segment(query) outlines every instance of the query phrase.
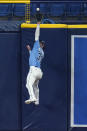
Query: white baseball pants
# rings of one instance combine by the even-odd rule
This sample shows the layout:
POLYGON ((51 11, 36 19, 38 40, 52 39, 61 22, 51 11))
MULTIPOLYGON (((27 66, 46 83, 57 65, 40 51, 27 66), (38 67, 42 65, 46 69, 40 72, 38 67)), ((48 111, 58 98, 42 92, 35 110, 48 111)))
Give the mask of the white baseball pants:
POLYGON ((38 89, 39 80, 42 78, 43 74, 40 68, 34 67, 35 66, 30 66, 30 68, 29 72, 27 76, 26 88, 28 89, 28 94, 29 92, 30 98, 31 100, 35 99, 39 100, 39 87, 38 89))

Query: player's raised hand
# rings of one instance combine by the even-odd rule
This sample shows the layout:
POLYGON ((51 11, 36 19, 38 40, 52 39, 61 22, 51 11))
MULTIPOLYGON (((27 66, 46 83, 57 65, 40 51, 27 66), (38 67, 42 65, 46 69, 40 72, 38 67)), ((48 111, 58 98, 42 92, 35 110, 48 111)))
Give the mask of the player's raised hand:
POLYGON ((29 51, 31 51, 31 48, 28 44, 26 47, 28 50, 29 51))
POLYGON ((37 22, 37 24, 41 24, 41 22, 37 22))
POLYGON ((40 8, 37 8, 36 11, 36 16, 35 14, 37 21, 38 22, 40 22, 37 24, 40 24, 42 19, 43 19, 43 16, 41 12, 40 13, 40 8))

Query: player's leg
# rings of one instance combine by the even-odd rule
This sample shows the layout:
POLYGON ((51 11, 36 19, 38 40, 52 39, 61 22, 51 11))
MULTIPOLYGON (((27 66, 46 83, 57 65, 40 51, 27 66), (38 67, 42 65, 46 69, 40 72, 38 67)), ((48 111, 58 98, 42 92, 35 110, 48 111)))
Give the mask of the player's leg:
POLYGON ((25 103, 28 104, 34 101, 36 101, 36 99, 33 88, 33 85, 36 79, 33 74, 33 71, 31 69, 27 77, 27 81, 26 86, 28 90, 30 97, 30 99, 26 100, 25 103))
POLYGON ((39 84, 39 80, 36 80, 33 85, 34 91, 35 96, 37 100, 35 103, 37 106, 39 103, 39 90, 38 86, 39 84))
POLYGON ((43 73, 40 69, 35 69, 37 70, 37 74, 36 79, 37 77, 36 81, 35 81, 33 86, 34 90, 35 96, 37 100, 35 103, 37 106, 39 103, 39 90, 38 86, 39 84, 39 80, 42 79, 43 73))

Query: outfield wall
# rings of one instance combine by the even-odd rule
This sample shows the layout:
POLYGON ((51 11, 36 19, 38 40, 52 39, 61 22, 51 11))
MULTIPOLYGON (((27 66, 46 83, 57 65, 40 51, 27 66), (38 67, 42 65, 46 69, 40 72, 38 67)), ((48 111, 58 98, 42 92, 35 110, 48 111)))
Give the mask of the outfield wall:
POLYGON ((42 69, 44 73, 43 78, 41 81, 39 86, 40 90, 40 105, 37 107, 34 106, 34 104, 26 105, 24 104, 24 100, 28 98, 28 93, 25 87, 26 82, 26 78, 29 68, 28 60, 29 54, 25 46, 29 43, 32 48, 34 41, 34 34, 36 25, 21 24, 21 32, 0 32, 0 95, 0 130, 13 130, 17 131, 23 129, 21 130, 46 131, 66 131, 71 128, 72 131, 82 131, 84 126, 84 131, 86 130, 87 122, 87 112, 86 101, 87 95, 86 91, 87 91, 86 85, 87 71, 87 64, 86 60, 87 52, 86 54, 87 44, 87 25, 49 25, 47 24, 41 25, 41 33, 40 38, 46 41, 45 57, 42 64, 42 69), (72 128, 76 126, 78 128, 72 128))

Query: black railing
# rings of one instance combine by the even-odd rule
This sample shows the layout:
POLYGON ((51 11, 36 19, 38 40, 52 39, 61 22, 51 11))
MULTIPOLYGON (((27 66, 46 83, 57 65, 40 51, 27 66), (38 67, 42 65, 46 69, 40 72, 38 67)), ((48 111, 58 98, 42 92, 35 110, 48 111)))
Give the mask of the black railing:
MULTIPOLYGON (((79 23, 77 22, 81 23, 84 22, 82 23, 87 23, 86 20, 87 22, 87 2, 85 1, 49 1, 51 2, 45 1, 46 2, 40 1, 41 2, 37 1, 38 2, 32 1, 30 6, 31 10, 31 23, 35 23, 36 22, 35 20, 36 8, 40 8, 41 13, 43 14, 44 18, 49 19, 51 19, 55 21, 55 23, 79 23)), ((3 18, 1 17, 5 18, 9 18, 9 20, 24 20, 25 14, 25 4, 0 4, 0 20, 3 18)))

